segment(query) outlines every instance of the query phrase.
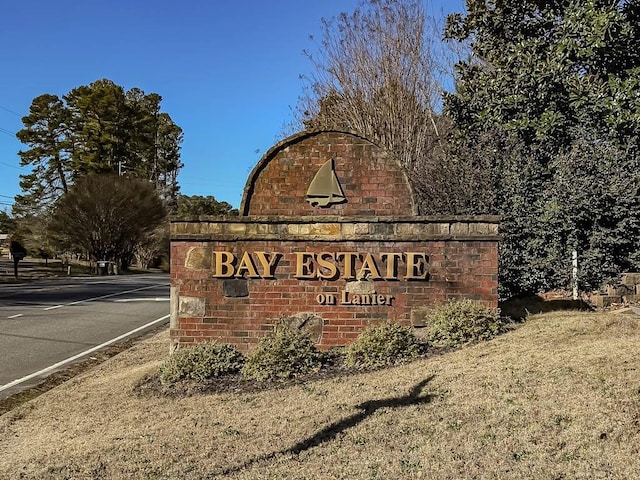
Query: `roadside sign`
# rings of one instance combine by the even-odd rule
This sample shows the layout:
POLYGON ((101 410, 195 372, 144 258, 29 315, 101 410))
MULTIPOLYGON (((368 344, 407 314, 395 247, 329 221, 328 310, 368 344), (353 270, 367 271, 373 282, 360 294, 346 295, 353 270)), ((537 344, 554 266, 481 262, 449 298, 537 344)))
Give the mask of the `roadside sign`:
POLYGON ((12 257, 16 260, 21 260, 25 258, 26 254, 26 252, 22 251, 18 251, 16 252, 12 252, 12 257))

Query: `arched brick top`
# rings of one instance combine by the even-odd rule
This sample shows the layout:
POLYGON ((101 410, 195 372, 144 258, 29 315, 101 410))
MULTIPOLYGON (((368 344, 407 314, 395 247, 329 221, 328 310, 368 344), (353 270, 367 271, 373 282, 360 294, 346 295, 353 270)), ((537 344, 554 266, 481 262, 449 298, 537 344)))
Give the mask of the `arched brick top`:
POLYGON ((245 187, 240 211, 241 215, 276 216, 404 216, 417 214, 412 191, 406 174, 399 163, 384 150, 363 137, 353 133, 337 131, 311 131, 297 134, 278 143, 263 156, 251 173, 245 187), (321 166, 330 159, 334 160, 336 174, 347 201, 325 207, 311 206, 306 200, 306 194, 309 186, 321 166))

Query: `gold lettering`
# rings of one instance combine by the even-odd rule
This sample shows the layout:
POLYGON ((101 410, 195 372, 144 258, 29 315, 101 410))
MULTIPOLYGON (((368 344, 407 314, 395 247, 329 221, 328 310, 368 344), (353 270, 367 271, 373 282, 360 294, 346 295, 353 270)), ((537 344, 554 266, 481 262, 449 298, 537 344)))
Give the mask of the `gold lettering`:
POLYGON ((214 251, 214 267, 213 278, 229 278, 234 276, 235 270, 233 263, 235 262, 236 258, 232 253, 224 251, 214 251))
POLYGON ((405 279, 410 280, 426 280, 428 275, 427 266, 428 260, 427 255, 423 253, 407 252, 406 255, 406 272, 405 279))
POLYGON ((249 278, 259 278, 259 276, 249 252, 244 252, 243 256, 236 270, 235 277, 240 278, 244 276, 245 270, 248 274, 249 278))
POLYGON ((382 278, 376 264, 375 260, 371 254, 372 253, 367 253, 363 260, 362 265, 359 271, 358 276, 358 280, 367 279, 374 280, 382 278))
POLYGON ((386 262, 386 274, 384 277, 385 280, 398 280, 398 275, 397 271, 398 263, 402 258, 402 253, 381 253, 380 256, 382 260, 386 262))
POLYGON ((336 258, 341 259, 339 258, 344 258, 344 272, 341 278, 350 279, 355 279, 355 259, 360 257, 358 253, 350 252, 340 252, 336 254, 336 258))
POLYGON ((348 291, 342 290, 340 294, 340 303, 341 305, 384 306, 392 306, 392 302, 395 297, 391 295, 380 294, 373 292, 370 294, 352 294, 350 295, 348 291))
POLYGON ((328 280, 335 279, 338 273, 337 265, 335 263, 335 254, 328 252, 322 252, 317 256, 318 272, 318 278, 328 280))
POLYGON ((304 279, 308 280, 317 278, 317 272, 315 272, 313 267, 314 263, 315 254, 311 252, 296 252, 296 256, 297 260, 296 265, 296 273, 295 278, 300 279, 304 279))
MULTIPOLYGON (((296 264, 294 278, 301 280, 313 280, 317 279, 331 281, 340 279, 349 280, 428 280, 429 258, 426 253, 418 252, 397 253, 385 252, 378 253, 342 252, 337 253, 324 251, 319 253, 311 252, 295 252, 296 264), (402 269, 407 271, 400 271, 400 261, 404 262, 402 269)), ((224 251, 213 251, 214 262, 212 276, 216 278, 260 278, 275 279, 279 261, 284 253, 260 251, 251 252, 245 251, 242 255, 224 251)), ((364 299, 351 296, 348 303, 360 302, 364 299)), ((377 297, 372 297, 370 304, 376 305, 377 297)), ((384 298, 388 305, 389 300, 384 298)))
POLYGON ((346 290, 342 290, 341 293, 341 304, 350 304, 349 298, 348 297, 348 293, 346 290))
POLYGON ((275 270, 277 263, 279 259, 282 254, 276 252, 272 252, 270 259, 267 253, 258 250, 255 254, 256 254, 263 268, 263 273, 262 278, 275 278, 275 270))

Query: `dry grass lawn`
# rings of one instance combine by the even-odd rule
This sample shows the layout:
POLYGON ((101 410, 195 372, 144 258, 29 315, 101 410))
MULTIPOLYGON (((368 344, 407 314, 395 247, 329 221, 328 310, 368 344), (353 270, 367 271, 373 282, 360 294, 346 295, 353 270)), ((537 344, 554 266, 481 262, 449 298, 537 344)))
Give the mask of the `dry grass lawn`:
POLYGON ((166 332, 141 343, 88 372, 0 417, 0 479, 191 479, 214 478, 247 479, 447 479, 474 478, 561 479, 640 479, 640 320, 634 316, 590 313, 548 313, 531 317, 522 327, 489 342, 391 369, 257 393, 201 395, 181 398, 139 397, 133 387, 156 370, 167 352, 166 332))

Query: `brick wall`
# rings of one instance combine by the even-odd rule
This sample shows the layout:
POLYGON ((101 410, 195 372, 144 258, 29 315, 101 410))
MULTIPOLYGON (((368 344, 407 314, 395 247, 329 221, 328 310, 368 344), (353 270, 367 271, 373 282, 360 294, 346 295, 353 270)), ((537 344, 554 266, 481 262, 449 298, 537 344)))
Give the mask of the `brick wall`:
POLYGON ((321 165, 330 159, 334 159, 336 173, 348 198, 348 202, 331 207, 331 215, 349 216, 392 215, 410 215, 416 213, 411 189, 404 171, 386 152, 367 140, 356 135, 342 132, 311 132, 294 136, 276 145, 264 156, 251 173, 246 186, 240 211, 244 215, 304 216, 327 215, 326 209, 309 205, 305 200, 307 188, 321 165))
POLYGON ((352 221, 324 218, 288 223, 286 218, 259 219, 246 217, 237 219, 199 220, 173 220, 172 225, 172 281, 179 306, 172 319, 171 337, 174 342, 183 344, 213 339, 247 349, 269 330, 278 318, 303 313, 322 319, 322 327, 318 337, 318 346, 324 347, 349 344, 364 326, 385 321, 397 321, 405 325, 424 326, 429 307, 457 298, 472 298, 497 307, 497 221, 496 217, 468 218, 407 217, 352 221), (255 252, 277 253, 279 258, 272 278, 248 278, 246 270, 241 277, 211 278, 222 270, 215 252, 228 252, 235 257, 234 265, 238 267, 245 252, 252 254, 256 273, 264 276, 265 270, 255 252), (339 274, 330 279, 298 279, 298 252, 306 252, 304 261, 322 252, 334 255, 339 274), (396 279, 358 279, 357 275, 368 252, 374 258, 381 277, 387 275, 388 256, 381 259, 381 254, 397 254, 396 279), (428 273, 425 279, 406 280, 406 253, 418 252, 426 254, 425 268, 428 273), (354 252, 354 278, 346 278, 345 260, 335 255, 340 252, 354 252), (384 297, 384 305, 345 304, 363 296, 384 297), (336 302, 318 302, 333 296, 336 302))
POLYGON ((170 334, 173 345, 213 340, 233 344, 247 351, 283 316, 310 330, 320 348, 349 344, 366 325, 393 320, 419 329, 427 324, 429 308, 455 298, 472 298, 497 307, 498 239, 498 217, 416 217, 411 188, 402 168, 382 150, 358 135, 342 132, 309 132, 291 137, 272 148, 257 165, 247 180, 239 217, 174 218, 171 222, 171 317, 170 334), (330 159, 334 160, 335 172, 346 198, 345 202, 324 207, 311 206, 305 197, 310 183, 320 168, 330 159))

